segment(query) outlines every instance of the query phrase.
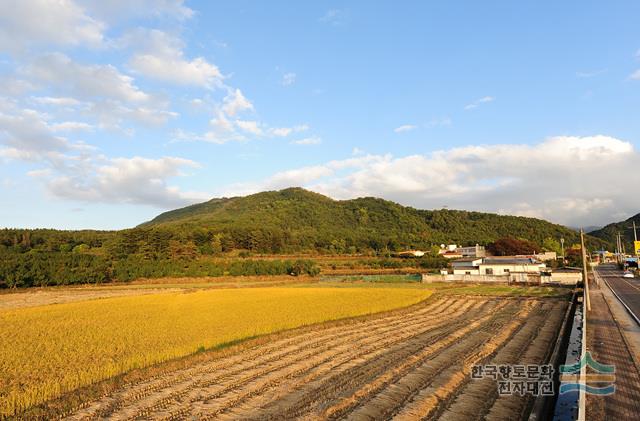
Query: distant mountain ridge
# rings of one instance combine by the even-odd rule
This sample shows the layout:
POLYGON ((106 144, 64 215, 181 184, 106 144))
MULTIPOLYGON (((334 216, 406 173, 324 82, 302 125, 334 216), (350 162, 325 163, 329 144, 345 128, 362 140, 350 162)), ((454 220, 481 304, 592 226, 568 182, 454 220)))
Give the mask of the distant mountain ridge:
POLYGON ((633 222, 635 222, 639 240, 640 238, 640 213, 639 213, 623 221, 612 223, 600 229, 589 232, 589 235, 599 238, 613 245, 616 245, 616 238, 618 233, 622 234, 625 245, 625 248, 628 253, 632 252, 633 248, 632 244, 634 239, 633 227, 633 222))
POLYGON ((508 237, 528 239, 540 244, 547 238, 558 239, 562 237, 569 243, 578 241, 578 233, 567 227, 534 218, 457 210, 422 210, 404 206, 383 199, 368 197, 346 200, 335 200, 317 193, 294 187, 278 191, 268 191, 242 197, 220 198, 163 213, 151 220, 140 225, 139 229, 167 229, 185 232, 200 230, 225 233, 235 238, 250 236, 260 243, 267 237, 272 238, 277 246, 287 250, 298 249, 317 249, 354 247, 358 249, 388 247, 392 248, 419 247, 423 248, 442 243, 455 243, 463 245, 486 244, 499 238, 508 237))

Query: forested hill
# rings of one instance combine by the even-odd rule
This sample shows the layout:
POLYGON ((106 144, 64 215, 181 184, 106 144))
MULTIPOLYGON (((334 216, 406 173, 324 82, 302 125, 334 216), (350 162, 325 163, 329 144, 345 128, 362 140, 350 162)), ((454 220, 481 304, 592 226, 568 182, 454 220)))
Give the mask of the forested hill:
MULTIPOLYGON (((135 228, 117 231, 76 231, 9 229, 0 230, 0 288, 111 281, 115 279, 123 281, 140 278, 196 276, 317 274, 319 269, 313 260, 287 259, 250 259, 253 253, 281 255, 303 253, 359 254, 363 258, 382 257, 360 262, 366 267, 398 267, 403 264, 386 258, 394 252, 409 248, 428 249, 442 243, 456 243, 460 245, 487 244, 506 237, 510 245, 517 239, 524 239, 537 250, 559 251, 561 237, 571 246, 579 242, 577 231, 538 219, 454 210, 419 210, 376 198, 363 198, 339 201, 298 188, 292 188, 279 191, 265 192, 243 197, 217 199, 165 213, 150 221, 135 228)), ((432 255, 415 262, 420 268, 437 269, 447 264, 443 259, 432 255)), ((588 245, 591 249, 603 247, 603 240, 588 236, 588 245)))
POLYGON ((381 199, 371 197, 339 201, 299 188, 291 188, 278 191, 264 192, 243 197, 217 199, 164 213, 137 228, 142 229, 160 229, 183 233, 196 232, 219 234, 226 247, 241 248, 273 253, 301 250, 329 250, 338 252, 405 248, 410 247, 424 248, 441 243, 455 243, 464 245, 485 244, 504 237, 524 238, 541 245, 548 238, 558 240, 561 236, 569 243, 579 241, 577 232, 566 227, 538 219, 485 213, 453 210, 418 210, 381 199))
POLYGON ((599 238, 611 244, 615 244, 617 233, 622 233, 627 253, 633 253, 633 245, 634 235, 632 226, 634 221, 640 236, 640 212, 624 221, 609 224, 602 228, 589 233, 589 235, 599 238))

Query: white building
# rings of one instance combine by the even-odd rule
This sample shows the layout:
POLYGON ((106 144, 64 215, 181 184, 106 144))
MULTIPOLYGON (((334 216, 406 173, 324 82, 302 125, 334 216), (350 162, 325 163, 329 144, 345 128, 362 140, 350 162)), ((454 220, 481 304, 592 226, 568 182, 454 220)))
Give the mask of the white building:
POLYGON ((456 251, 460 253, 463 257, 485 257, 486 255, 486 251, 484 246, 481 246, 477 244, 475 246, 465 247, 457 247, 456 251))
POLYGON ((503 257, 465 258, 452 261, 453 275, 481 275, 508 276, 512 273, 538 273, 547 268, 545 264, 533 258, 527 257, 520 257, 507 256, 503 257))

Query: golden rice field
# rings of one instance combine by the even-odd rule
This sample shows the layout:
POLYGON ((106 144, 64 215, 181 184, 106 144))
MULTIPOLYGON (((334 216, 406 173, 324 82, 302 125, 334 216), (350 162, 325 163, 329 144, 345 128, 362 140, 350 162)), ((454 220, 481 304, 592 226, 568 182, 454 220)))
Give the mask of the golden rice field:
POLYGON ((211 348, 233 341, 309 324, 378 312, 415 304, 431 295, 428 290, 396 288, 391 289, 329 288, 252 288, 248 289, 212 290, 112 298, 0 311, 0 415, 8 415, 58 396, 66 392, 133 369, 193 353, 202 348, 211 348))

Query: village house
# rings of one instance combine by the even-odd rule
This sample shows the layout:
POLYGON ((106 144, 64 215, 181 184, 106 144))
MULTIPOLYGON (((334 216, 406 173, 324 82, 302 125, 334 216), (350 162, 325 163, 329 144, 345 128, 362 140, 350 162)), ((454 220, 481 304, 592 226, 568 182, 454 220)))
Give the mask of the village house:
POLYGON ((443 243, 440 247, 439 254, 446 258, 453 259, 461 258, 478 257, 486 257, 486 252, 485 247, 477 244, 474 246, 464 247, 460 247, 454 244, 447 245, 447 247, 443 243))
POLYGON ((539 273, 546 268, 547 265, 534 258, 530 257, 503 256, 502 257, 466 258, 462 258, 452 262, 453 275, 482 275, 507 276, 512 273, 539 273))

